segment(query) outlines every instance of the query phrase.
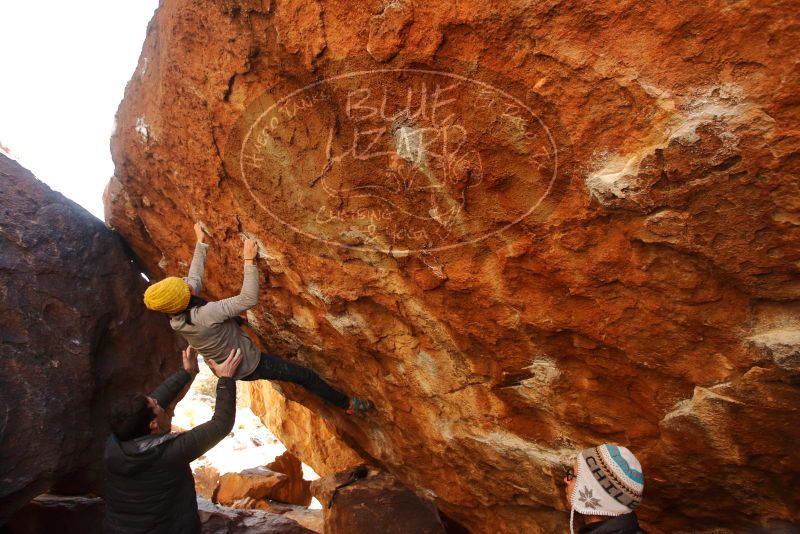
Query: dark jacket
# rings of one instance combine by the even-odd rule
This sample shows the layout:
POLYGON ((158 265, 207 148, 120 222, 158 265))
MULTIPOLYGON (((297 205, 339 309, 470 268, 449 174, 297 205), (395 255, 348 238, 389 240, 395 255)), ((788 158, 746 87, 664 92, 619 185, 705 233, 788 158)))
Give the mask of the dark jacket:
MULTIPOLYGON (((215 411, 211 420, 187 432, 152 434, 121 443, 112 433, 107 442, 104 458, 106 485, 106 531, 112 533, 137 534, 142 533, 194 534, 200 531, 194 482, 189 463, 209 450, 228 434, 232 428, 235 416, 235 381, 230 378, 219 378, 215 411)), ((190 380, 190 375, 184 370, 180 370, 165 380, 150 396, 157 400, 160 406, 167 407, 190 380)))
POLYGON ((579 534, 647 534, 639 527, 637 515, 632 512, 623 515, 612 517, 604 521, 595 523, 591 523, 584 526, 579 530, 579 534))

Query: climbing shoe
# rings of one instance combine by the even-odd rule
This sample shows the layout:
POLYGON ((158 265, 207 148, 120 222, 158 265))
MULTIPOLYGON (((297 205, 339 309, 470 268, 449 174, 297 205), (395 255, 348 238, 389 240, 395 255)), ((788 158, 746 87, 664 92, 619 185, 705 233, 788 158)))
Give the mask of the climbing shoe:
POLYGON ((350 406, 345 412, 351 415, 361 415, 373 409, 374 409, 374 404, 371 400, 364 399, 357 397, 351 397, 350 402, 350 406))

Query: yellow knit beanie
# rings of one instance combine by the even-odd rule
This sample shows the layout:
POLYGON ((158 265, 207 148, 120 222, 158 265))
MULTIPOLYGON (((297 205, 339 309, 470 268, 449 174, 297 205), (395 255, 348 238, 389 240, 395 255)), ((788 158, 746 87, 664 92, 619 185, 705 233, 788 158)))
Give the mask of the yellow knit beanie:
POLYGON ((169 277, 148 287, 144 294, 144 302, 147 308, 151 310, 171 314, 175 314, 184 310, 188 305, 191 295, 189 285, 184 279, 177 277, 169 277))

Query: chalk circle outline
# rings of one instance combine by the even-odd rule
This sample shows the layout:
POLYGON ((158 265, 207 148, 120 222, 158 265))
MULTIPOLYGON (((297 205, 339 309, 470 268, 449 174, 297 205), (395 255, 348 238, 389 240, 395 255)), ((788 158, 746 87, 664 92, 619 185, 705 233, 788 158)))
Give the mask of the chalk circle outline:
POLYGON ((483 81, 472 79, 458 74, 429 69, 407 68, 394 68, 356 71, 323 78, 294 91, 278 100, 265 110, 251 123, 242 141, 238 159, 243 184, 254 201, 277 222, 308 238, 330 245, 362 252, 377 252, 394 256, 402 256, 414 254, 426 254, 448 250, 476 243, 498 234, 519 223, 534 212, 550 194, 558 175, 558 147, 549 128, 536 113, 516 97, 483 81), (503 227, 469 240, 433 248, 409 249, 383 249, 373 246, 351 245, 309 233, 283 220, 271 211, 252 190, 244 168, 244 150, 256 125, 275 108, 296 95, 324 83, 350 77, 369 75, 382 73, 414 73, 445 76, 485 87, 514 101, 528 112, 539 124, 545 132, 553 150, 554 171, 547 188, 535 204, 525 213, 503 227))

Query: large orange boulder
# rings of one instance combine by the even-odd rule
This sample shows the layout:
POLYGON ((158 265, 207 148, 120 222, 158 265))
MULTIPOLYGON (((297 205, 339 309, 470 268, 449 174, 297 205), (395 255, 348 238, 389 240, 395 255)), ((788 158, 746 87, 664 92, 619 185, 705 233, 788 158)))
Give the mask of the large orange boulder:
MULTIPOLYGON (((561 470, 581 448, 606 441, 629 446, 643 463, 647 482, 641 519, 651 532, 787 528, 798 516, 800 369, 797 356, 800 325, 800 120, 797 10, 792 2, 466 2, 246 0, 163 0, 150 25, 141 57, 119 110, 112 146, 116 169, 106 195, 107 221, 125 236, 145 266, 160 276, 184 274, 193 248, 192 223, 201 218, 211 231, 206 294, 217 299, 239 291, 241 237, 260 240, 262 297, 248 319, 267 351, 310 367, 345 392, 374 399, 378 410, 364 417, 349 417, 293 385, 279 384, 281 395, 304 406, 349 448, 474 532, 559 532, 567 527, 561 470)), ((314 455, 315 439, 296 429, 279 435, 302 461, 314 455)))
MULTIPOLYGON (((109 430, 105 422, 105 407, 117 394, 150 391, 180 363, 175 340, 165 319, 145 310, 141 296, 147 285, 121 238, 83 208, 50 189, 14 161, 0 154, 0 525, 29 500, 49 490, 64 493, 102 493, 102 453, 109 430)), ((49 500, 31 509, 48 510, 49 500)))

